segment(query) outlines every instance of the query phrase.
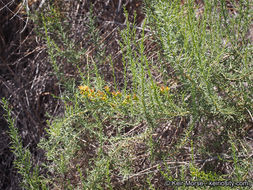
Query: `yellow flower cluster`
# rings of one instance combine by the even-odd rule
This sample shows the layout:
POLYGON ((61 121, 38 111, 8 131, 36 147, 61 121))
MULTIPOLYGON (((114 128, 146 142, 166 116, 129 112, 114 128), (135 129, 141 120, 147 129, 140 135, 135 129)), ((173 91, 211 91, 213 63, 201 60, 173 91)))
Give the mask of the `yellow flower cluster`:
MULTIPOLYGON (((100 100, 105 101, 109 99, 109 98, 113 98, 112 102, 109 104, 111 104, 115 105, 113 100, 115 100, 122 97, 122 93, 119 91, 111 91, 109 86, 105 86, 103 91, 98 90, 96 91, 95 91, 87 86, 85 85, 83 86, 79 86, 80 93, 86 97, 88 97, 88 99, 93 101, 96 100, 100 100)), ((125 105, 126 104, 130 103, 132 100, 136 101, 139 99, 137 95, 135 94, 131 95, 126 95, 126 96, 122 101, 121 103, 125 105)), ((160 93, 165 95, 169 93, 170 88, 167 86, 162 85, 157 89, 161 92, 160 93)))
POLYGON ((87 97, 91 100, 95 100, 97 98, 103 100, 107 100, 107 95, 103 92, 98 90, 96 93, 93 89, 92 89, 87 86, 79 86, 79 89, 81 94, 86 96, 87 97))
POLYGON ((82 94, 84 94, 84 93, 89 91, 89 87, 87 86, 79 86, 79 89, 82 94))
POLYGON ((161 94, 162 93, 166 93, 170 90, 168 86, 161 86, 160 89, 161 94))
POLYGON ((122 95, 120 91, 115 92, 114 90, 112 93, 112 96, 116 98, 117 97, 121 97, 122 95))
MULTIPOLYGON (((92 89, 85 85, 83 86, 79 86, 80 93, 86 97, 93 101, 96 100, 96 99, 105 101, 106 100, 110 97, 111 97, 115 100, 116 98, 120 98, 122 97, 122 93, 119 91, 116 92, 114 91, 111 92, 109 87, 107 86, 104 87, 104 91, 97 90, 96 92, 92 89)), ((124 99, 122 103, 125 104, 129 103, 132 100, 138 100, 138 98, 136 94, 132 94, 134 95, 127 95, 125 99, 124 99)), ((114 105, 116 104, 110 103, 114 105)))
POLYGON ((122 103, 124 104, 128 104, 129 103, 133 100, 137 101, 138 99, 137 95, 135 94, 131 95, 127 95, 125 99, 124 99, 122 103))

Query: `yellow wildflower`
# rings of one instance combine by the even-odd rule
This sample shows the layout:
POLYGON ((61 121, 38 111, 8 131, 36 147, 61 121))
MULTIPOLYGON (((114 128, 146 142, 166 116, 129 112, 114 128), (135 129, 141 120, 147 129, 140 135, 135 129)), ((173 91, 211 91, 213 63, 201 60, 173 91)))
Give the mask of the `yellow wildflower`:
POLYGON ((160 89, 160 90, 163 94, 165 87, 163 86, 161 86, 160 89))
POLYGON ((125 104, 129 103, 130 101, 130 97, 132 96, 129 95, 128 94, 122 103, 125 104))
POLYGON ((91 94, 94 94, 94 90, 93 89, 89 89, 91 94))
POLYGON ((117 90, 116 95, 117 96, 121 97, 122 95, 119 90, 118 92, 117 90))
POLYGON ((115 92, 114 90, 112 93, 112 94, 114 97, 118 97, 117 96, 121 97, 122 93, 121 95, 120 91, 115 92))
POLYGON ((168 86, 164 87, 166 86, 161 86, 160 89, 161 92, 164 93, 169 91, 169 87, 168 86))
POLYGON ((98 89, 97 95, 101 97, 105 96, 105 93, 99 90, 98 89))
POLYGON ((110 90, 109 86, 105 86, 104 88, 107 93, 111 92, 110 91, 110 90))
POLYGON ((88 91, 89 89, 89 87, 85 85, 86 86, 80 86, 78 87, 82 94, 88 91))
POLYGON ((107 98, 108 97, 105 96, 101 97, 101 100, 106 100, 107 98))
POLYGON ((138 100, 138 98, 136 94, 133 95, 133 100, 138 100))
POLYGON ((94 97, 94 94, 90 93, 88 94, 88 98, 90 98, 94 97))

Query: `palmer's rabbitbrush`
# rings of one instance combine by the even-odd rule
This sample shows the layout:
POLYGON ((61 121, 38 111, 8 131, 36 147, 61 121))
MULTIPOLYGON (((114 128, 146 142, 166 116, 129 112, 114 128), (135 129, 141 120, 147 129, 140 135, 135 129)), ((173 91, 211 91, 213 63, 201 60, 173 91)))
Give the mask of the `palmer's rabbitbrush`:
MULTIPOLYGON (((226 182, 239 182, 235 189, 249 189, 252 177, 252 140, 249 133, 252 128, 253 103, 252 46, 248 36, 251 25, 252 1, 201 1, 189 0, 185 1, 177 0, 172 1, 152 0, 146 1, 136 0, 130 1, 122 0, 119 12, 119 1, 96 0, 92 1, 59 1, 44 2, 44 7, 41 12, 33 17, 37 38, 41 40, 39 50, 41 57, 25 68, 26 74, 30 71, 36 76, 22 75, 32 79, 12 81, 6 77, 5 84, 24 84, 13 92, 23 92, 19 102, 11 100, 14 110, 16 105, 22 105, 26 112, 13 112, 18 121, 9 123, 17 125, 20 130, 25 121, 19 119, 29 117, 34 124, 47 106, 54 105, 53 109, 43 116, 47 119, 46 134, 43 129, 36 131, 36 126, 27 129, 42 133, 40 142, 30 148, 30 152, 23 146, 17 148, 26 152, 16 163, 17 169, 21 175, 23 187, 39 187, 38 189, 166 189, 210 189, 217 183, 216 189, 232 189, 231 184, 221 185, 226 182), (29 103, 29 97, 37 83, 40 88, 35 92, 36 104, 29 103), (45 157, 39 161, 35 161, 39 151, 43 150, 45 157), (49 67, 53 69, 43 79, 42 70, 49 67), (52 83, 44 83, 50 76, 55 76, 52 83), (24 171, 21 166, 23 162, 29 169, 24 171), (31 167, 39 163, 35 169, 31 167), (40 50, 46 50, 44 55, 40 50)), ((15 64, 10 68, 21 72, 15 64)), ((29 54, 25 54, 29 63, 29 54)), ((40 122, 43 127, 46 123, 40 122)))

